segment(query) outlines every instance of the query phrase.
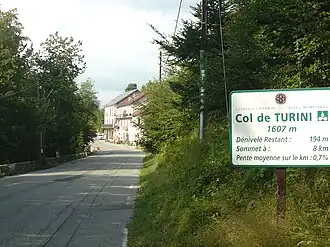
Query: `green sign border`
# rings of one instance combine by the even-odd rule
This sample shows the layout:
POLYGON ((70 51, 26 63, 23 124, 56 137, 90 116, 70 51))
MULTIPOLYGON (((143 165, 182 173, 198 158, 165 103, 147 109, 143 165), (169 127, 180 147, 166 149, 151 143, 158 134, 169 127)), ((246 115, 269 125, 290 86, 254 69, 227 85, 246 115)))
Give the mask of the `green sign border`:
POLYGON ((330 91, 330 88, 326 87, 322 88, 303 88, 281 89, 270 89, 248 90, 232 90, 229 96, 229 134, 230 156, 230 163, 233 167, 244 168, 248 168, 246 167, 253 168, 319 168, 330 167, 330 159, 328 165, 261 165, 237 165, 233 164, 232 140, 232 124, 233 120, 232 111, 232 95, 234 94, 243 93, 264 92, 276 92, 297 91, 314 91, 325 90, 330 91))

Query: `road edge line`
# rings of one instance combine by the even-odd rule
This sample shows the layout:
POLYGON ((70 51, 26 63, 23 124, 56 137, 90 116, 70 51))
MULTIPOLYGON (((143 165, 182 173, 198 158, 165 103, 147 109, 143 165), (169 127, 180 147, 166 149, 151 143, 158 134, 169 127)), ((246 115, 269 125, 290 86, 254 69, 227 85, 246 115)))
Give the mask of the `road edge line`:
POLYGON ((128 229, 125 227, 123 231, 123 237, 124 235, 122 243, 122 247, 127 247, 127 243, 128 229))

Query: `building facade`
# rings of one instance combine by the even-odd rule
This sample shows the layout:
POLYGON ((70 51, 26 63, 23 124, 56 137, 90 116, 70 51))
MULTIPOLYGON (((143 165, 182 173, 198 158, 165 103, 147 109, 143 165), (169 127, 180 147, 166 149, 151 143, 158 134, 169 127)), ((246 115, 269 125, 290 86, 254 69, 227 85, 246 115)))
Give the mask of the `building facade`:
POLYGON ((126 92, 120 95, 105 105, 104 110, 104 132, 106 141, 117 143, 127 143, 134 144, 141 136, 140 130, 137 125, 139 124, 140 114, 137 110, 142 103, 146 101, 145 95, 137 89, 130 91, 126 92))

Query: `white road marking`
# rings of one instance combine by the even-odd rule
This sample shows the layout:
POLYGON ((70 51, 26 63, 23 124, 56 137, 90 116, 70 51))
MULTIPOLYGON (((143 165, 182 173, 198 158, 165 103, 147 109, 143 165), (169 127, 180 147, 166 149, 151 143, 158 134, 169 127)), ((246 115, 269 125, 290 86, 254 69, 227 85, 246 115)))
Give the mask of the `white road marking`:
POLYGON ((130 185, 129 188, 130 189, 137 189, 141 186, 130 185))
POLYGON ((123 238, 122 247, 126 247, 127 245, 127 238, 128 232, 127 228, 124 228, 123 234, 123 238))

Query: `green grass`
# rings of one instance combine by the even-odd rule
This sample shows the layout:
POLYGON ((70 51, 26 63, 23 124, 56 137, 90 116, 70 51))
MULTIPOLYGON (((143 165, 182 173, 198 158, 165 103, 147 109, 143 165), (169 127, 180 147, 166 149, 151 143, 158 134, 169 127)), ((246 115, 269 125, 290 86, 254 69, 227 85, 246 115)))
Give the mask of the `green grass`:
POLYGON ((330 201, 329 170, 317 170, 289 169, 287 184, 287 205, 286 220, 276 221, 276 186, 273 171, 261 169, 247 169, 233 170, 226 167, 229 161, 227 132, 226 125, 220 128, 211 126, 208 133, 208 138, 203 145, 199 145, 195 135, 183 138, 168 146, 157 156, 149 154, 145 157, 144 164, 141 174, 141 186, 138 194, 133 218, 129 226, 128 247, 155 247, 162 246, 169 247, 176 246, 181 247, 195 246, 214 247, 269 247, 314 246, 321 247, 330 246, 330 201))

